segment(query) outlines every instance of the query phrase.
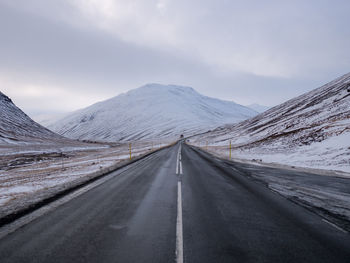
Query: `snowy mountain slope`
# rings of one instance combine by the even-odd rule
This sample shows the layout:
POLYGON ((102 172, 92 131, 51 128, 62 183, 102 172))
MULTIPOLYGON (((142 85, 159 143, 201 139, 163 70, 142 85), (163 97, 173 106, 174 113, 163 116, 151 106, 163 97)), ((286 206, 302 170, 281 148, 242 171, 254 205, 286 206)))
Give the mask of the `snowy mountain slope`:
POLYGON ((248 108, 233 102, 225 101, 207 97, 197 93, 193 88, 171 85, 149 84, 102 102, 97 103, 91 106, 73 113, 53 124, 48 127, 61 135, 71 138, 108 141, 131 140, 139 140, 155 138, 177 137, 181 134, 187 135, 205 131, 227 123, 235 123, 256 115, 256 112, 248 108))
POLYGON ((261 105, 254 103, 256 104, 252 104, 245 106, 249 108, 250 108, 259 113, 265 112, 267 110, 271 108, 272 107, 263 106, 265 105, 261 105))
POLYGON ((193 138, 194 144, 207 139, 211 145, 222 146, 227 145, 231 139, 234 148, 240 151, 236 154, 260 158, 270 161, 281 161, 288 163, 299 164, 303 163, 307 166, 327 167, 331 165, 349 167, 350 151, 350 73, 331 81, 326 85, 288 101, 250 119, 234 125, 218 128, 211 132, 193 138))
POLYGON ((31 116, 34 121, 45 127, 47 127, 52 124, 63 118, 63 117, 67 115, 67 113, 45 113, 43 114, 42 114, 31 116))
POLYGON ((35 122, 14 104, 9 97, 0 92, 0 144, 15 144, 29 142, 34 140, 38 141, 56 139, 61 140, 63 138, 44 127, 35 122))

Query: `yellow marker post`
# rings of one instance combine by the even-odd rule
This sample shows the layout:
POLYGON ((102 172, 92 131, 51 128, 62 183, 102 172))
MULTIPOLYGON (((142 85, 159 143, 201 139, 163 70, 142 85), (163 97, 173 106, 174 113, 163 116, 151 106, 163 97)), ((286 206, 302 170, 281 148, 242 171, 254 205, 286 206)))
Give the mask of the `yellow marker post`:
POLYGON ((132 158, 132 154, 131 147, 131 143, 129 143, 129 155, 130 161, 132 158))
POLYGON ((229 158, 231 161, 231 152, 232 146, 231 145, 231 141, 230 139, 229 150, 229 158))
POLYGON ((208 141, 206 141, 206 151, 208 151, 208 141))

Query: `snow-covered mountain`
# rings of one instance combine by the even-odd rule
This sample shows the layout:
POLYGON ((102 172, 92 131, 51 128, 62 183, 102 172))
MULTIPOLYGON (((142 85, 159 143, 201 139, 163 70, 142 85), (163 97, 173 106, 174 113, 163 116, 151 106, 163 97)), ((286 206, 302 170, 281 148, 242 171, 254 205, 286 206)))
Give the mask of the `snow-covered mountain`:
POLYGON ((63 138, 44 127, 34 121, 13 103, 11 99, 1 92, 0 93, 0 144, 18 144, 35 141, 39 142, 45 140, 49 140, 56 139, 61 140, 63 138))
POLYGON ((299 165, 328 168, 333 167, 346 167, 350 172, 350 72, 319 88, 288 101, 250 119, 237 124, 218 128, 213 131, 193 138, 193 142, 198 144, 202 141, 208 140, 210 145, 225 146, 231 141, 238 157, 249 156, 253 158, 299 165))
POLYGON ((31 116, 33 120, 45 127, 47 127, 52 124, 53 124, 59 120, 61 119, 69 113, 41 113, 43 114, 39 114, 31 116))
POLYGON ((228 101, 224 101, 204 96, 198 93, 193 89, 189 87, 170 85, 149 84, 102 102, 97 103, 84 109, 76 111, 48 127, 61 135, 71 138, 106 141, 133 140, 157 139, 164 138, 177 137, 182 134, 187 135, 206 131, 224 124, 231 123, 236 123, 256 115, 256 112, 244 106, 228 101))
POLYGON ((265 112, 267 110, 271 108, 271 107, 266 106, 262 105, 260 105, 255 103, 253 104, 247 105, 248 108, 250 108, 259 113, 265 112))

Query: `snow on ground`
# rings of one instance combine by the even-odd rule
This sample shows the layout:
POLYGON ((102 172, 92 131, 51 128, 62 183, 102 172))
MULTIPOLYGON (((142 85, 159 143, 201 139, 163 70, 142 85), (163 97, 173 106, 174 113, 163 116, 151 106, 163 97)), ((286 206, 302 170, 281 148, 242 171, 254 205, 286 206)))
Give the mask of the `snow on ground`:
POLYGON ((196 135, 189 138, 189 143, 222 158, 229 159, 231 142, 231 158, 247 165, 255 164, 255 168, 245 168, 244 174, 264 183, 271 189, 308 207, 313 209, 324 216, 329 216, 337 221, 345 223, 347 229, 350 230, 350 194, 349 190, 350 178, 350 72, 321 87, 272 108, 248 120, 235 124, 220 127, 212 131, 196 135), (285 168, 275 172, 266 172, 266 168, 285 168), (265 166, 262 170, 258 170, 258 166, 265 166))
POLYGON ((234 156, 244 159, 260 159, 264 162, 286 164, 295 166, 334 170, 339 170, 350 173, 350 88, 350 73, 331 81, 325 85, 270 109, 257 116, 237 124, 227 125, 216 129, 190 138, 191 144, 199 146, 208 143, 210 149, 220 155, 227 155, 229 143, 231 142, 234 156))
MULTIPOLYGON (((26 150, 22 145, 22 151, 16 153, 8 154, 8 151, 0 151, 0 218, 55 194, 55 193, 87 180, 109 168, 125 162, 129 159, 129 142, 124 144, 106 145, 92 145, 91 148, 85 146, 85 148, 63 147, 50 149, 45 147, 45 151, 34 151, 30 147, 26 150)), ((142 155, 170 144, 170 142, 155 143, 149 142, 132 142, 132 158, 142 155)))
MULTIPOLYGON (((232 158, 251 160, 258 160, 263 163, 282 164, 293 166, 317 169, 332 170, 347 172, 350 179, 350 131, 341 135, 329 138, 323 141, 314 143, 310 145, 306 145, 294 148, 290 148, 288 151, 284 150, 278 151, 270 149, 266 147, 249 149, 232 147, 231 154, 232 158)), ((206 146, 206 142, 201 144, 192 144, 195 146, 200 146, 204 149, 223 158, 229 158, 229 144, 223 145, 210 145, 206 146)))
POLYGON ((254 151, 236 150, 233 151, 233 156, 238 156, 245 159, 260 159, 265 163, 278 163, 296 166, 329 170, 338 170, 350 173, 350 132, 337 136, 331 137, 323 141, 314 143, 307 146, 302 146, 295 149, 290 149, 290 151, 278 153, 267 149, 254 149, 254 151))
MULTIPOLYGON (((57 193, 70 188, 108 171, 127 161, 129 157, 129 143, 105 143, 76 141, 65 138, 51 131, 35 122, 12 102, 10 98, 0 92, 0 218, 50 197, 57 193)), ((170 143, 169 141, 158 141, 132 142, 132 154, 133 158, 170 143)), ((108 126, 108 122, 99 124, 108 126)))
POLYGON ((350 173, 350 132, 327 139, 321 142, 316 142, 308 146, 302 146, 294 150, 291 150, 290 153, 275 153, 271 152, 259 153, 241 153, 240 156, 249 159, 262 159, 263 162, 272 163, 272 162, 304 167, 331 170, 338 170, 350 173))

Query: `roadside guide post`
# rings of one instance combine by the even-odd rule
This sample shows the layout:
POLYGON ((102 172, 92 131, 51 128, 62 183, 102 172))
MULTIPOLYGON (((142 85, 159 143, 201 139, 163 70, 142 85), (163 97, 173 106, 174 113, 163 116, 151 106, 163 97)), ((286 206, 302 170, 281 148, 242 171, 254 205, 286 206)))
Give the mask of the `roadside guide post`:
POLYGON ((231 141, 230 139, 229 148, 229 158, 231 161, 231 150, 232 148, 231 141))
POLYGON ((132 157, 131 144, 130 142, 129 144, 129 158, 131 161, 132 157))

